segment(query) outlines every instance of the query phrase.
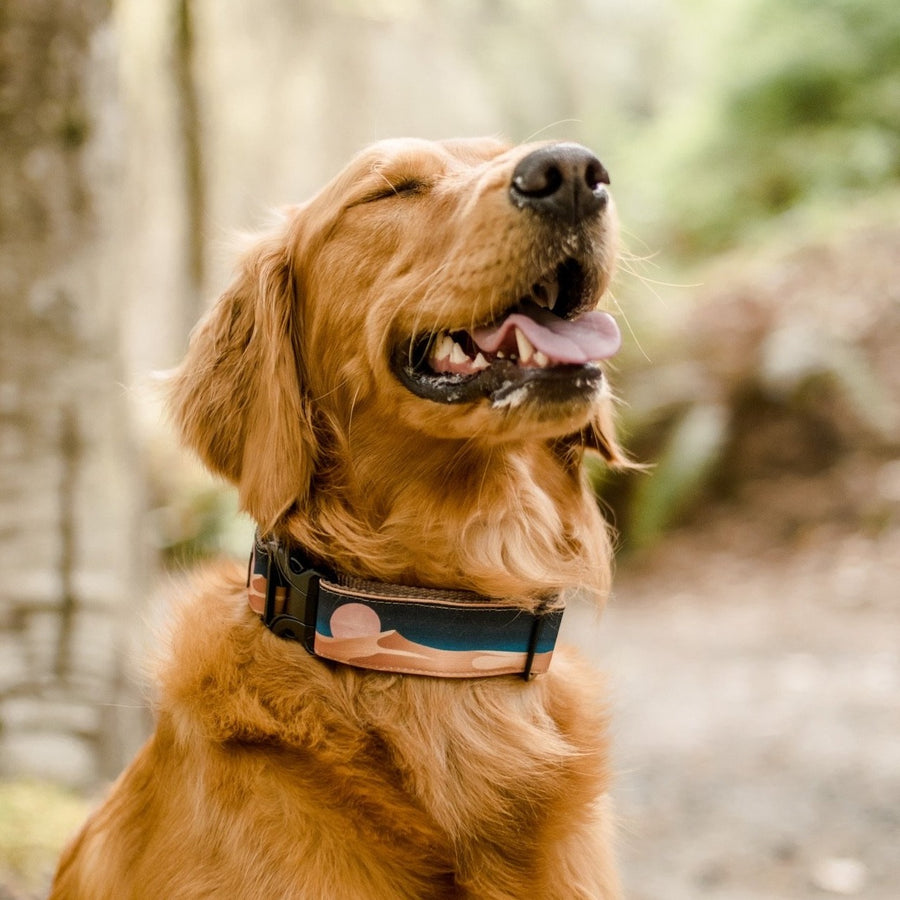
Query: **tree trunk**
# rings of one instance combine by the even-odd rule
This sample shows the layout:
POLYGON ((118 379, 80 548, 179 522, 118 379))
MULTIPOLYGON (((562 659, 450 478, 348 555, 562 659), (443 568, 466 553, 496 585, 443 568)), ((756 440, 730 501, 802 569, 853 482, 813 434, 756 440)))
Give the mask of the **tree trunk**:
POLYGON ((140 602, 136 527, 143 484, 131 442, 118 354, 123 262, 115 247, 119 173, 117 140, 120 123, 115 84, 115 45, 108 0, 5 0, 0 10, 0 134, 0 485, 0 776, 28 774, 85 784, 116 772, 139 730, 122 674, 121 643, 125 612, 140 602))

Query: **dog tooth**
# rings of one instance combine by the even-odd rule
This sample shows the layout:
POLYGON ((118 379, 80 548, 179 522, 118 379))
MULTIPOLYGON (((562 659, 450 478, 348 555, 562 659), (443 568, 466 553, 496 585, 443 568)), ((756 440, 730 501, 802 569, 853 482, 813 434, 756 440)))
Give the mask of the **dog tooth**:
POLYGON ((544 285, 540 284, 535 284, 533 287, 532 298, 535 304, 543 308, 550 308, 547 291, 544 285))
POLYGON ((450 354, 450 359, 451 363, 460 364, 470 361, 468 356, 460 345, 456 341, 452 341, 452 346, 450 354))
POLYGON ((537 350, 534 354, 533 359, 534 364, 539 367, 543 368, 547 367, 549 363, 549 359, 547 355, 541 351, 537 350))
POLYGON ((554 310, 559 294, 559 283, 555 279, 548 282, 544 285, 547 301, 547 309, 554 310))
POLYGON ((507 358, 507 354, 503 351, 502 350, 498 350, 496 354, 496 358, 501 359, 505 359, 507 358))
POLYGON ((443 360, 448 359, 451 355, 452 349, 455 343, 447 333, 442 333, 434 345, 432 352, 432 358, 436 360, 443 360))
POLYGON ((490 365, 481 352, 478 352, 473 362, 473 368, 479 371, 489 368, 489 364, 490 365))
POLYGON ((516 340, 519 353, 519 358, 522 363, 528 363, 531 359, 535 351, 533 346, 525 334, 516 327, 516 340))

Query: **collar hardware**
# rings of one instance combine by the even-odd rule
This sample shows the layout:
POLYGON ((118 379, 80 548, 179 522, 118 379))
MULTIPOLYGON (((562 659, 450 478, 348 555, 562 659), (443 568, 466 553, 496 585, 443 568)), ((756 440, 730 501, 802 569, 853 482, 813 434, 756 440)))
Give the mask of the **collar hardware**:
POLYGON ((289 552, 283 544, 274 538, 258 539, 251 561, 254 557, 261 563, 259 567, 266 580, 263 619, 265 625, 277 636, 301 642, 310 653, 315 654, 314 643, 319 586, 323 573, 312 567, 296 552, 289 552))

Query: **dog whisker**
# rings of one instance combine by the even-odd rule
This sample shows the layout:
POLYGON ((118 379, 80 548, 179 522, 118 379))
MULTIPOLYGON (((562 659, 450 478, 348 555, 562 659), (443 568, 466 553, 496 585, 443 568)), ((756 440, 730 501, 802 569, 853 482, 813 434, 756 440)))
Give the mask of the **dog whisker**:
POLYGON ((632 337, 636 346, 643 357, 649 362, 652 360, 645 350, 635 330, 632 325, 627 313, 620 303, 618 299, 613 292, 610 292, 610 299, 619 313, 621 318, 624 322, 629 333, 632 337))

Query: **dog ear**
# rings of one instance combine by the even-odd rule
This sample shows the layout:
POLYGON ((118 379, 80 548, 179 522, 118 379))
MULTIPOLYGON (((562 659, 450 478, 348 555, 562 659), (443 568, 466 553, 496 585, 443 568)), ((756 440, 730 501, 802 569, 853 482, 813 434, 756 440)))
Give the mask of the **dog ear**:
POLYGON ((292 269, 289 226, 256 243, 244 257, 234 280, 192 335, 186 359, 172 380, 169 398, 171 412, 184 440, 213 471, 236 483, 239 489, 241 507, 253 517, 263 531, 269 531, 293 503, 307 499, 316 462, 317 446, 310 408, 302 393, 298 331, 298 301, 292 269))

